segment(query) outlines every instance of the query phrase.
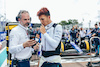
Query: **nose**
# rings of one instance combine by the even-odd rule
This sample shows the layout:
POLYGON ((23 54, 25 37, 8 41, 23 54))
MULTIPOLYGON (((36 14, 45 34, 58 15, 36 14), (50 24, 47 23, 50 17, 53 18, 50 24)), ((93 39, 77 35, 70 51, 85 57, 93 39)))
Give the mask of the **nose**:
POLYGON ((43 24, 43 21, 40 22, 43 24))

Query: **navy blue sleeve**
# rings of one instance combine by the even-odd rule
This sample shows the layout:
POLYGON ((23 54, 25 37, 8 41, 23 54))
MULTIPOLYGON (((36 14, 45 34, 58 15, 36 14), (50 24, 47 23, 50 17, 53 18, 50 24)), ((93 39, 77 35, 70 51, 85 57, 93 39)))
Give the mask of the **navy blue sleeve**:
POLYGON ((95 29, 94 28, 91 32, 92 34, 95 33, 95 29))
POLYGON ((72 32, 70 30, 70 35, 72 35, 72 32))

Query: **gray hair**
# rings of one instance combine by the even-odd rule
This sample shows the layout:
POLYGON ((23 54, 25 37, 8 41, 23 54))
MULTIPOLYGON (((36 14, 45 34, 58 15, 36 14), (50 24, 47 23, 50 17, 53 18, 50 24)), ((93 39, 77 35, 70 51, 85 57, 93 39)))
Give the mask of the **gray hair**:
POLYGON ((20 11, 17 16, 17 18, 20 18, 21 20, 21 15, 24 13, 28 13, 29 15, 29 12, 25 10, 20 10, 20 11))

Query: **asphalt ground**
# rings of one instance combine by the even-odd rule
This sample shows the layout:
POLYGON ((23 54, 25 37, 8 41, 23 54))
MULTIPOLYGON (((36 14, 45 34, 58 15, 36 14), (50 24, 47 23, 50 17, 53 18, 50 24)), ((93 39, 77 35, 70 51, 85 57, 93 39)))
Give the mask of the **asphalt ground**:
MULTIPOLYGON (((61 60, 62 62, 61 61, 62 67, 87 67, 86 65, 89 61, 90 63, 90 58, 80 58, 68 59, 64 59, 64 58, 61 60)), ((38 63, 39 59, 37 55, 32 55, 32 57, 30 63, 31 67, 38 67, 38 63)), ((100 57, 93 57, 92 60, 93 62, 97 62, 100 61, 100 57)), ((6 42, 3 42, 2 49, 6 47, 6 42)), ((5 67, 7 67, 6 65, 5 67)), ((99 67, 100 67, 100 66, 99 65, 99 67)))

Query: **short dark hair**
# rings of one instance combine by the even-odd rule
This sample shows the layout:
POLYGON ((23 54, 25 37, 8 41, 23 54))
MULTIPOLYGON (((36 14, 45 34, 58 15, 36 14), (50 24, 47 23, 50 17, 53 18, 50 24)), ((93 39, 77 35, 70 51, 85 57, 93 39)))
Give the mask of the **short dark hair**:
POLYGON ((50 13, 48 9, 44 7, 42 8, 37 12, 37 16, 46 15, 46 16, 50 16, 50 13))
POLYGON ((95 24, 95 25, 99 26, 96 24, 95 24))

